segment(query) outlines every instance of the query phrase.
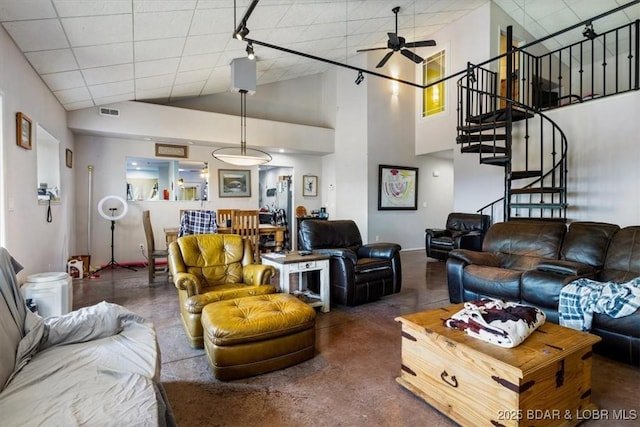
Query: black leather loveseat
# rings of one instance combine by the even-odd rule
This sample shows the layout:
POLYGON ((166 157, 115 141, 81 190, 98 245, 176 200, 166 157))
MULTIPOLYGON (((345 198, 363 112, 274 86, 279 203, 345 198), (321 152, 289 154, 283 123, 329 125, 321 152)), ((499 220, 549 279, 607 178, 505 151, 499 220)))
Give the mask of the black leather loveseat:
POLYGON ((331 302, 336 304, 352 306, 376 300, 384 296, 400 292, 402 279, 400 252, 400 245, 393 243, 375 243, 363 245, 360 231, 353 220, 306 220, 300 223, 299 233, 299 247, 303 250, 309 250, 330 255, 331 302))
MULTIPOLYGON (((540 307, 545 313, 549 321, 558 323, 558 302, 561 288, 581 276, 601 281, 625 282, 640 275, 640 226, 620 227, 613 224, 594 222, 574 222, 567 226, 561 223, 534 221, 513 221, 491 225, 484 239, 482 252, 459 249, 451 252, 447 262, 447 274, 450 302, 455 303, 487 297, 516 301, 540 307)), ((631 315, 616 319, 604 314, 594 314, 591 332, 600 336, 603 340, 595 346, 596 352, 636 365, 640 365, 640 310, 631 315)))

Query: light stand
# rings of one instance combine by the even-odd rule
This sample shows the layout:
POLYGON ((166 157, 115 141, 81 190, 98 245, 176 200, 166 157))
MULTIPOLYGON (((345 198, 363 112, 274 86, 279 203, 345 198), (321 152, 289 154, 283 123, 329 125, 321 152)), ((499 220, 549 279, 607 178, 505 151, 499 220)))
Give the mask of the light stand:
MULTIPOLYGON (((138 271, 132 267, 120 264, 115 260, 114 255, 114 240, 115 220, 111 218, 111 259, 108 264, 107 264, 94 272, 92 273, 95 274, 105 269, 110 267, 112 269, 118 267, 125 268, 129 269, 133 271, 138 271)), ((108 208, 111 213, 111 217, 113 217, 117 208, 108 208)))

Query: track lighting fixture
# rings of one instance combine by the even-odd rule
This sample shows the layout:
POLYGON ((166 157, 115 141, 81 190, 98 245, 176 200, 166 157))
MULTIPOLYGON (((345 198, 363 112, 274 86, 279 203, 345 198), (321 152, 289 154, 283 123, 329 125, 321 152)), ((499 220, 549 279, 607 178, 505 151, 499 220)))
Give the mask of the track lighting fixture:
POLYGON ((243 40, 249 33, 249 29, 244 25, 242 25, 235 34, 235 38, 239 40, 243 40))
POLYGON ((364 76, 362 72, 363 71, 358 71, 357 78, 356 76, 355 83, 356 85, 360 85, 364 80, 364 76))
POLYGON ((253 60, 255 59, 255 56, 252 43, 250 42, 248 42, 246 49, 246 51, 248 59, 253 60))
POLYGON ((582 35, 586 38, 590 40, 593 40, 599 35, 594 31, 592 22, 590 22, 586 24, 585 28, 582 33, 582 35))

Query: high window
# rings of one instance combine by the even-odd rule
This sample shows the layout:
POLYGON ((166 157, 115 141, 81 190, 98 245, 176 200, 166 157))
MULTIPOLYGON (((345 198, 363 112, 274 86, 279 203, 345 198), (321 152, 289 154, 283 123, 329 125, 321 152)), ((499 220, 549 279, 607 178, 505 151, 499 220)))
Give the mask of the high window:
MULTIPOLYGON (((445 111, 445 82, 441 82, 427 88, 423 92, 423 104, 422 113, 423 117, 431 116, 445 111)), ((423 84, 426 85, 444 78, 446 74, 446 52, 443 50, 427 58, 423 66, 423 84)))

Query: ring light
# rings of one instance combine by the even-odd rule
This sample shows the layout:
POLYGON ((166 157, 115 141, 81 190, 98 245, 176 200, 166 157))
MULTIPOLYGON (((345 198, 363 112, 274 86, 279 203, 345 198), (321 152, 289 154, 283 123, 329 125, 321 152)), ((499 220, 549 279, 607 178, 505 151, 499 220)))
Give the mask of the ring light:
POLYGON ((105 219, 111 221, 116 221, 122 218, 127 214, 128 210, 128 206, 125 200, 119 196, 113 195, 109 195, 111 196, 106 196, 99 201, 98 206, 98 211, 101 216, 105 219), (122 211, 119 215, 112 216, 108 214, 103 211, 103 204, 110 199, 114 199, 120 202, 123 206, 122 211))

